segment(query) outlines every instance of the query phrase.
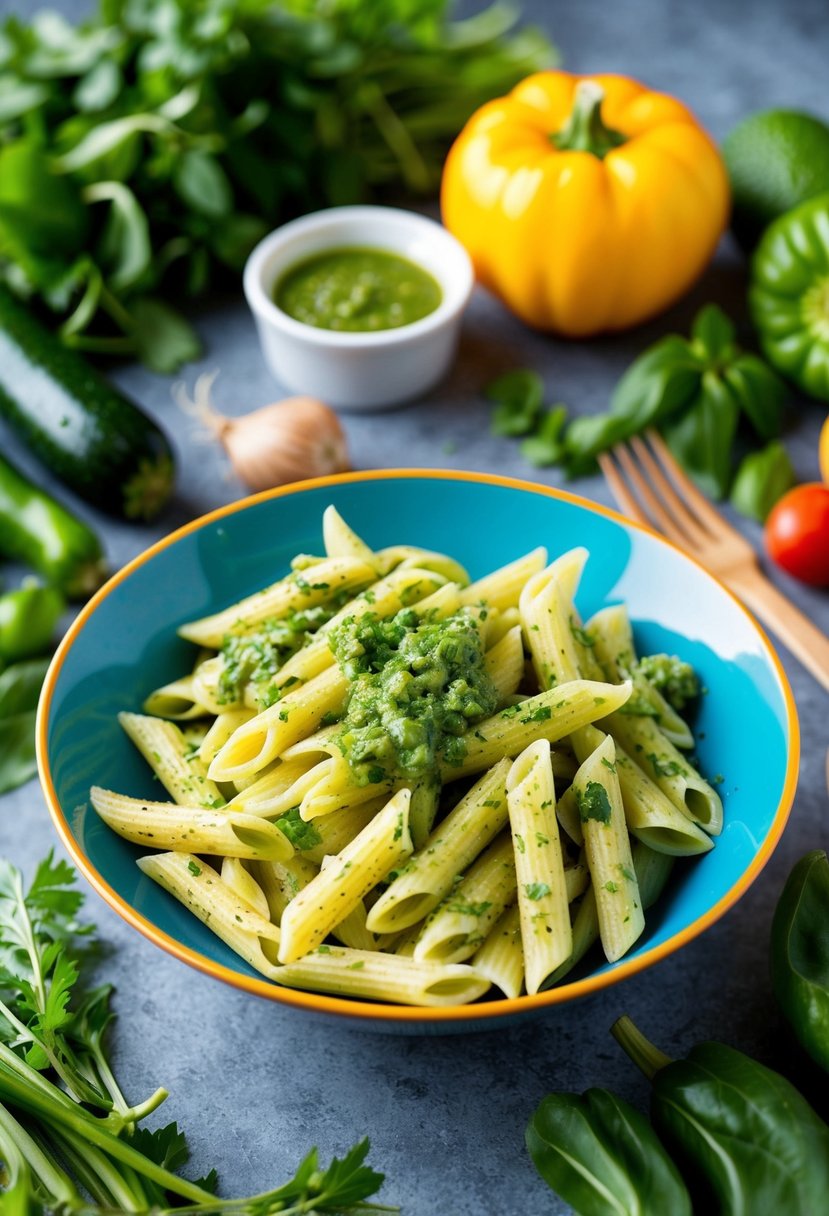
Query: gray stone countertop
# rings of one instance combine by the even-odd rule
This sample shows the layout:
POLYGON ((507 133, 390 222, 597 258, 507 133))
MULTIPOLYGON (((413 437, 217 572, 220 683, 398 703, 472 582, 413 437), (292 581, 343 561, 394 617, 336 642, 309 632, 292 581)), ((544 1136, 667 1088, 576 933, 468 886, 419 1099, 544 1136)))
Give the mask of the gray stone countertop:
MULTIPOLYGON (((231 989, 184 966, 135 933, 90 892, 87 909, 113 949, 102 970, 118 989, 114 1060, 128 1094, 141 1095, 161 1083, 172 1093, 165 1110, 191 1134, 195 1170, 218 1166, 224 1194, 249 1194, 287 1178, 311 1143, 325 1160, 367 1133, 372 1139, 371 1161, 388 1175, 383 1197, 413 1216, 544 1216, 566 1210, 537 1178, 523 1148, 523 1127, 539 1099, 549 1090, 609 1086, 644 1106, 647 1089, 607 1034, 613 1019, 627 1010, 668 1053, 682 1053, 700 1038, 718 1037, 769 1059, 780 1035, 766 967, 768 934, 773 906, 790 865, 807 849, 827 845, 824 761, 829 735, 827 694, 783 651, 803 726, 801 779, 791 819, 773 859, 740 903, 706 934, 652 969, 585 1002, 557 1009, 515 1028, 457 1037, 389 1037, 339 1028, 231 989)), ((719 138, 744 114, 772 104, 822 108, 829 37, 822 0, 668 3, 661 1, 556 3, 526 0, 526 14, 549 29, 570 70, 619 70, 681 96, 719 138)), ((698 305, 713 298, 744 322, 744 269, 728 237, 701 283, 681 304, 652 324, 624 336, 572 345, 530 332, 479 291, 465 320, 461 351, 451 377, 426 400, 392 413, 344 419, 355 467, 423 466, 485 470, 560 485, 558 471, 533 472, 523 463, 515 443, 490 436, 479 388, 497 371, 518 365, 536 366, 544 375, 549 397, 584 413, 604 406, 621 371, 648 342, 670 329, 685 332, 698 305)), ((135 529, 83 511, 103 533, 113 567, 131 558, 165 531, 241 494, 218 450, 194 441, 193 426, 171 402, 170 381, 126 365, 113 378, 172 432, 182 470, 175 506, 158 527, 135 529)), ((185 372, 189 384, 199 371, 219 369, 215 403, 228 414, 244 413, 281 395, 261 361, 251 319, 239 299, 196 316, 206 354, 185 372)), ((28 870, 56 840, 39 787, 34 783, 0 800, 0 850, 28 870)), ((816 440, 825 407, 804 401, 797 404, 787 441, 800 478, 817 478, 816 440)), ((822 628, 829 631, 829 594, 802 587, 772 569, 771 577, 822 628)), ((576 483, 576 491, 607 505, 612 501, 601 478, 576 483)), ((2 445, 34 475, 44 477, 5 434, 2 445)), ((20 0, 0 0, 0 14, 30 8, 20 0)), ((758 543, 759 529, 740 522, 745 534, 758 543)), ((89 6, 64 2, 63 9, 75 15, 89 6)))

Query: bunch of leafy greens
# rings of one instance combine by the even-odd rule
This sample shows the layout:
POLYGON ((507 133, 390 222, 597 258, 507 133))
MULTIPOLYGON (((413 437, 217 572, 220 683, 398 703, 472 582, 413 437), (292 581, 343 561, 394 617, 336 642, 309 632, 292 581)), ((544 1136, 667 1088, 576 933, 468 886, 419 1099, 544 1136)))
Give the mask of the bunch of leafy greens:
POLYGON ((0 795, 23 784, 36 774, 35 746, 35 720, 39 694, 49 663, 48 658, 39 658, 12 663, 0 672, 0 795))
POLYGON ((34 1216, 95 1210, 166 1213, 233 1213, 239 1216, 295 1215, 316 1213, 396 1213, 399 1209, 365 1203, 381 1186, 384 1177, 364 1164, 370 1146, 366 1139, 322 1171, 314 1149, 300 1163, 293 1180, 272 1191, 245 1199, 226 1200, 215 1197, 216 1175, 192 1182, 176 1172, 188 1160, 187 1142, 175 1123, 150 1131, 136 1126, 168 1096, 161 1088, 135 1107, 128 1104, 115 1079, 106 1052, 105 1033, 113 1017, 110 987, 85 988, 81 976, 93 942, 93 926, 77 922, 83 896, 74 888, 72 867, 49 856, 40 864, 27 891, 18 869, 0 858, 0 1211, 34 1216))
POLYGON ((303 211, 366 199, 383 186, 427 193, 435 187, 447 146, 476 107, 554 60, 549 42, 535 29, 514 30, 515 9, 501 2, 464 21, 448 21, 445 0, 102 0, 96 17, 74 28, 55 12, 38 12, 27 24, 11 17, 0 32, 0 278, 57 315, 63 340, 88 351, 135 353, 156 370, 170 371, 199 350, 193 331, 167 302, 170 295, 197 297, 226 272, 238 273, 253 245, 274 225, 303 211))
POLYGON ((786 450, 778 440, 787 390, 778 376, 762 359, 738 347, 733 324, 716 305, 708 305, 696 316, 689 339, 673 333, 659 340, 634 361, 616 386, 608 412, 578 417, 567 426, 564 406, 543 410, 543 385, 535 373, 522 369, 504 374, 486 388, 485 395, 495 403, 491 424, 492 433, 523 436, 522 453, 529 462, 540 466, 562 465, 571 476, 592 472, 598 454, 652 427, 659 428, 677 459, 706 493, 719 500, 731 491, 733 504, 743 513, 763 520, 779 497, 793 484, 794 475, 786 450), (742 422, 748 435, 767 444, 761 450, 748 452, 734 475, 738 436, 742 422))

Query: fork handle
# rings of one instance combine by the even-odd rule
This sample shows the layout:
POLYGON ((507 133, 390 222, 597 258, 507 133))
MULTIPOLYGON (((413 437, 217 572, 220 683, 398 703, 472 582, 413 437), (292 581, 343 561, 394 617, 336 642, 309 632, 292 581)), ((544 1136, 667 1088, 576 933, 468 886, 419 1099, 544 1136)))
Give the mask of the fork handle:
POLYGON ((756 567, 737 569, 723 580, 776 635, 790 651, 811 673, 824 688, 829 692, 829 637, 820 630, 756 567))

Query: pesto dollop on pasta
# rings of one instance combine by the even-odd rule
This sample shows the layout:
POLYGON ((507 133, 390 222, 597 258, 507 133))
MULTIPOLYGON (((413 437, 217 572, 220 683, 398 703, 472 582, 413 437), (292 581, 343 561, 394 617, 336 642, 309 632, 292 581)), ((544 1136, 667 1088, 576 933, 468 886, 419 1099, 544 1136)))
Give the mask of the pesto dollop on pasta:
POLYGON ((364 784, 396 778, 417 780, 436 775, 440 762, 459 763, 466 753, 464 735, 476 723, 494 712, 499 696, 486 670, 483 641, 474 618, 462 611, 442 620, 425 620, 413 609, 404 609, 388 621, 372 613, 346 619, 331 631, 330 646, 350 684, 339 744, 357 780, 364 784))

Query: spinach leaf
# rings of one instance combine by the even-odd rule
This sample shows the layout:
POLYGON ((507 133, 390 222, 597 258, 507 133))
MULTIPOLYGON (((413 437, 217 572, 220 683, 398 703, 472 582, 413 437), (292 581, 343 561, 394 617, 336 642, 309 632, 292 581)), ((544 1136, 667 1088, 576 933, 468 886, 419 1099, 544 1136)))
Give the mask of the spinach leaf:
POLYGON ((35 745, 35 721, 38 698, 48 664, 48 659, 35 659, 11 665, 0 674, 0 795, 29 781, 36 774, 35 745))

